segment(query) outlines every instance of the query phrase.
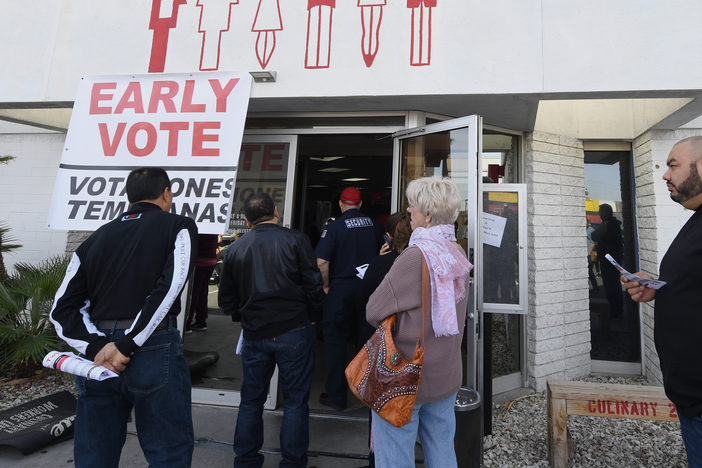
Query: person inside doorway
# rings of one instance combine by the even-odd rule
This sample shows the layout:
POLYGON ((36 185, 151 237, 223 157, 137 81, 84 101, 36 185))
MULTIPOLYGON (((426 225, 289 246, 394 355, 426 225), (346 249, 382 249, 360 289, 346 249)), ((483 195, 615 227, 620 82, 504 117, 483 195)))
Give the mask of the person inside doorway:
POLYGON ((347 341, 353 331, 359 332, 365 319, 356 313, 355 299, 361 284, 362 275, 370 262, 377 254, 384 242, 382 228, 376 221, 360 212, 362 204, 360 191, 354 187, 348 187, 342 191, 339 204, 342 214, 334 221, 330 223, 322 234, 315 252, 324 283, 324 290, 327 294, 324 301, 322 328, 325 346, 327 373, 325 387, 326 392, 322 393, 319 400, 322 405, 332 407, 338 411, 346 410, 348 385, 344 372, 347 364, 347 341))
POLYGON ((194 330, 199 331, 207 331, 208 305, 209 282, 217 262, 217 252, 218 236, 214 234, 199 234, 197 256, 195 265, 193 282, 189 312, 186 323, 186 329, 185 333, 190 333, 194 330))

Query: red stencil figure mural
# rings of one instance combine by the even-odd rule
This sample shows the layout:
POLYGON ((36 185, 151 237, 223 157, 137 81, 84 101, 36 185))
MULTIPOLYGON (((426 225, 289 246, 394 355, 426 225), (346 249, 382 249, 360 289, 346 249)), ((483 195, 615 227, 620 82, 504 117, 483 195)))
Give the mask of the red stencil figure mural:
POLYGON ((221 37, 222 33, 229 30, 231 18, 231 6, 239 3, 239 0, 197 0, 196 5, 201 8, 198 32, 203 34, 200 64, 199 70, 204 71, 209 71, 218 70, 219 64, 221 37))
POLYGON ((367 67, 371 66, 377 53, 379 45, 379 32, 382 19, 383 8, 386 4, 386 0, 358 0, 358 5, 361 9, 362 41, 362 52, 364 61, 367 67))
POLYGON ((330 63, 331 39, 332 15, 336 0, 308 0, 308 14, 307 37, 305 60, 305 68, 311 69, 318 68, 328 68, 330 63))
POLYGON ((151 73, 159 73, 164 71, 169 34, 170 29, 176 28, 178 11, 180 5, 185 4, 187 0, 152 0, 152 5, 149 28, 154 31, 153 35, 149 67, 148 71, 151 73))
POLYGON ((410 65, 415 66, 425 66, 430 64, 431 54, 431 9, 437 6, 437 0, 407 0, 407 7, 412 9, 411 55, 410 65))
POLYGON ((279 0, 259 0, 258 8, 256 14, 252 28, 252 32, 258 32, 256 43, 256 54, 262 69, 265 69, 273 53, 276 43, 276 36, 275 31, 283 31, 281 14, 279 4, 279 0))

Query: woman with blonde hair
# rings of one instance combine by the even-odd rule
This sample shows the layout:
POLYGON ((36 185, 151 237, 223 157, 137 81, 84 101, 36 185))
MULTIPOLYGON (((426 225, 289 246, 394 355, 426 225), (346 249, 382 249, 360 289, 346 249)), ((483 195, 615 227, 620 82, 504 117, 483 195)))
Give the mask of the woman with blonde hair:
POLYGON ((422 260, 426 260, 430 274, 430 291, 427 307, 422 375, 411 420, 404 427, 395 427, 373 412, 373 433, 376 467, 415 467, 414 444, 418 432, 425 455, 425 466, 429 468, 449 468, 457 466, 453 443, 455 431, 454 407, 456 394, 462 382, 462 362, 460 348, 466 317, 469 273, 472 268, 460 246, 456 243, 454 223, 458 216, 461 202, 460 191, 451 179, 435 176, 418 179, 409 183, 406 190, 411 221, 412 233, 407 249, 396 259, 387 275, 371 297, 366 307, 366 316, 369 323, 377 327, 390 315, 396 314, 397 320, 393 333, 394 343, 406 358, 413 356, 418 335, 422 329, 422 260))

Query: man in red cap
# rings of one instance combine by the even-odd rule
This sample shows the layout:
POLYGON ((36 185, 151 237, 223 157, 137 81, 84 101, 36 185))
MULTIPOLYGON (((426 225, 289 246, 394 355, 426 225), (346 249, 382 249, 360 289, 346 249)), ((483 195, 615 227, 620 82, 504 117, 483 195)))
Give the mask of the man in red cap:
POLYGON ((321 394, 320 403, 340 411, 345 409, 347 404, 347 383, 344 373, 346 365, 346 345, 352 329, 358 331, 366 318, 355 315, 355 297, 360 286, 362 277, 368 264, 378 253, 384 241, 382 227, 374 220, 359 211, 362 204, 360 191, 354 187, 347 187, 341 194, 339 205, 343 214, 326 227, 315 250, 318 265, 324 281, 324 290, 327 294, 324 303, 322 327, 325 344, 327 375, 325 387, 326 392, 321 394))

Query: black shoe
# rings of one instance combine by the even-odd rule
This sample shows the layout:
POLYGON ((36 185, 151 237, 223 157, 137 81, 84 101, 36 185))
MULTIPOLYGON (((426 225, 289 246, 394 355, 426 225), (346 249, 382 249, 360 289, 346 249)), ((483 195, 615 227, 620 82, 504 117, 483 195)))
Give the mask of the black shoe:
POLYGON ((184 334, 188 334, 192 333, 193 328, 192 324, 186 324, 186 328, 185 329, 184 334))
POLYGON ((344 411, 346 408, 346 406, 341 407, 334 404, 327 393, 325 392, 320 395, 319 400, 320 404, 324 405, 325 406, 331 407, 338 411, 344 411))
POLYGON ((197 331, 205 331, 207 330, 207 326, 206 322, 202 322, 204 323, 195 323, 192 328, 192 330, 197 331))

